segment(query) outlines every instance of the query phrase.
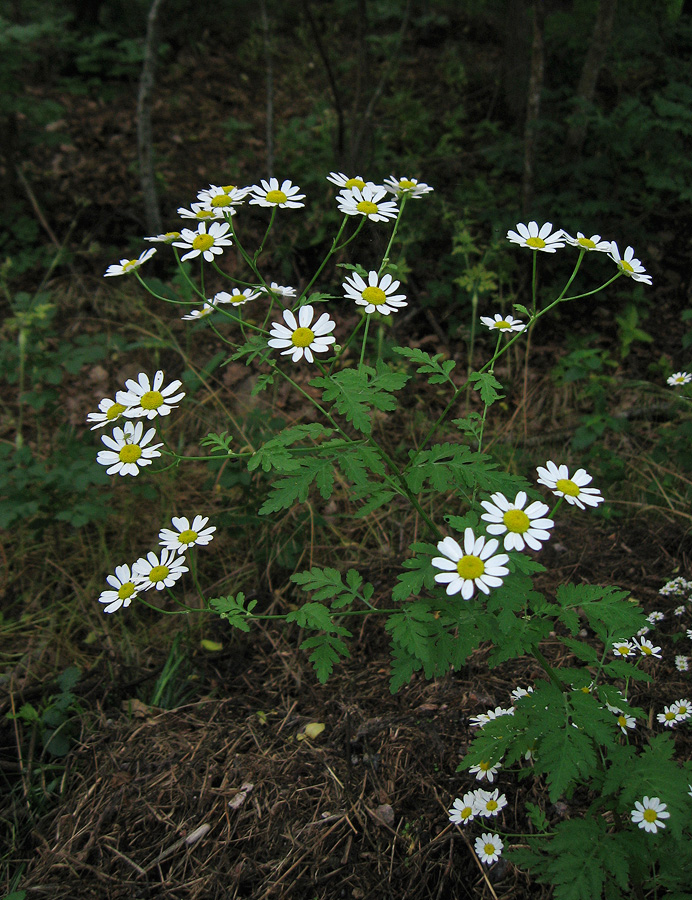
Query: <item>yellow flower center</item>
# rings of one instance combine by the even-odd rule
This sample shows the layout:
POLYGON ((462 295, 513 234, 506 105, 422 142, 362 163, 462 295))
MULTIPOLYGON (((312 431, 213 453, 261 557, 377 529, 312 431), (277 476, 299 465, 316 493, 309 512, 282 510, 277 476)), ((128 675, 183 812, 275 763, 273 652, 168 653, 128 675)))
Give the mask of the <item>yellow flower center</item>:
POLYGON ((231 296, 231 301, 232 305, 240 305, 247 301, 248 298, 241 292, 234 292, 231 296))
POLYGON ((616 653, 619 653, 620 655, 627 656, 630 654, 630 648, 626 645, 619 645, 614 648, 616 653))
POLYGON ((119 450, 119 460, 124 463, 132 463, 139 459, 142 453, 140 446, 136 444, 127 444, 119 450))
POLYGON ((567 496, 577 497, 580 493, 579 487, 570 479, 558 479, 556 483, 556 490, 567 496))
POLYGON ((467 819, 473 815, 473 808, 469 806, 465 806, 461 811, 459 816, 463 819, 467 819))
POLYGON ((648 808, 644 811, 643 816, 644 820, 650 823, 656 821, 658 817, 656 810, 648 808))
POLYGON ((117 418, 127 407, 120 403, 114 402, 109 408, 106 413, 107 422, 117 418))
POLYGON ((194 543, 197 539, 198 535, 193 529, 188 529, 181 532, 178 538, 179 542, 183 544, 190 544, 194 543))
POLYGON ((165 578, 169 575, 170 571, 169 567, 163 565, 153 566, 148 575, 150 582, 155 583, 165 580, 165 578))
POLYGON ((180 232, 174 231, 172 232, 167 232, 164 236, 167 242, 171 242, 181 237, 180 232))
POLYGON ((588 250, 592 250, 596 248, 595 242, 588 238, 583 237, 577 239, 577 243, 583 248, 588 250))
POLYGON ((266 200, 271 203, 277 204, 281 204, 287 202, 287 195, 283 191, 279 190, 271 190, 266 195, 266 200))
POLYGON ((652 651, 650 647, 649 648, 646 644, 642 644, 640 647, 641 653, 645 655, 652 655, 652 651))
POLYGON ((666 721, 670 721, 675 719, 676 717, 676 713, 672 711, 669 711, 663 714, 666 721))
POLYGON ((148 391, 143 394, 140 400, 140 405, 143 409, 150 410, 158 409, 164 402, 163 395, 158 391, 148 391))
POLYGON ((624 715, 620 715, 617 720, 619 725, 619 726, 624 727, 623 728, 627 726, 627 720, 625 716, 624 715))
POLYGON ((509 531, 514 533, 523 534, 530 528, 530 520, 526 513, 518 509, 510 509, 503 516, 503 521, 509 531))
POLYGON ((294 346, 303 348, 310 346, 314 339, 314 333, 310 328, 300 327, 293 332, 291 339, 294 346))
MULTIPOLYGON (((485 569, 484 563, 479 557, 471 555, 465 555, 457 563, 457 572, 462 579, 471 580, 478 578, 484 573, 485 569)), ((484 768, 484 764, 481 762, 481 768, 484 768)))
POLYGON ((688 713, 688 707, 685 705, 678 705, 678 714, 684 715, 688 713))
POLYGON ((123 272, 126 272, 133 268, 137 267, 139 262, 136 258, 135 260, 130 260, 126 262, 123 266, 123 272))
POLYGON ((620 260, 620 266, 625 275, 632 275, 634 272, 632 265, 628 262, 624 260, 620 260))
POLYGON ((533 249, 542 249, 546 247, 546 242, 542 239, 538 237, 529 237, 526 241, 527 246, 533 249))
POLYGON ((412 181, 405 179, 399 180, 399 188, 402 190, 409 190, 415 188, 416 184, 412 181))
POLYGON ((365 183, 362 179, 358 178, 351 178, 346 181, 345 186, 346 189, 350 189, 356 187, 361 191, 365 187, 365 183))
POLYGON ((498 807, 498 804, 496 800, 492 799, 493 800, 489 800, 486 804, 486 810, 491 812, 495 811, 498 807))
POLYGON ((208 234, 204 233, 202 234, 198 234, 194 239, 192 243, 192 249, 204 252, 214 245, 214 237, 208 234))
POLYGON ((213 217, 213 210, 201 209, 194 214, 199 219, 207 219, 213 217))
POLYGON ((495 328, 503 330, 511 328, 511 324, 506 320, 500 320, 502 321, 497 321, 494 325, 495 328))
POLYGON ((214 208, 222 207, 226 207, 232 205, 232 200, 226 193, 213 197, 210 205, 214 208))
POLYGON ((369 215, 377 213, 378 207, 376 203, 369 201, 363 200, 358 202, 356 206, 357 211, 365 215, 369 215))
POLYGON ((490 763, 482 761, 479 763, 479 767, 481 771, 487 772, 491 767, 490 763))
POLYGON ((222 190, 227 194, 231 193, 236 189, 236 185, 224 185, 223 187, 222 185, 222 190))
POLYGON ((369 286, 362 291, 362 297, 369 303, 375 306, 377 306, 385 304, 387 298, 384 290, 376 286, 369 286))
POLYGON ((494 854, 496 849, 494 845, 491 843, 485 843, 484 848, 485 854, 489 856, 494 854))
POLYGON ((135 592, 136 588, 133 582, 129 582, 122 584, 117 593, 118 599, 123 600, 127 599, 132 596, 135 592))

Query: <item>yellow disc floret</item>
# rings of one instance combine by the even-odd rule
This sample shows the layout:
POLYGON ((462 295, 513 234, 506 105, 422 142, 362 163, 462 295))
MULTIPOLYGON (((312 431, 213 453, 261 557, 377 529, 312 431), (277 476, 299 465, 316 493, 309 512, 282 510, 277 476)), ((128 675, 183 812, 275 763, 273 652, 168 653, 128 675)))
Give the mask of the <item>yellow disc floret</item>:
POLYGON ((287 202, 287 195, 283 191, 279 190, 272 190, 266 193, 266 200, 270 203, 277 204, 281 204, 287 202))
POLYGON ((387 298, 385 292, 380 288, 376 286, 369 286, 362 291, 362 297, 369 303, 375 306, 379 306, 385 304, 387 298))
POLYGON ((346 181, 345 186, 346 189, 351 189, 355 187, 362 191, 365 186, 365 182, 359 178, 351 178, 346 181))
POLYGON ((119 450, 119 460, 124 463, 131 463, 135 462, 140 458, 142 451, 139 445, 135 444, 127 444, 119 450))
POLYGON ((169 567, 163 565, 153 566, 148 575, 150 582, 155 583, 166 580, 164 579, 169 576, 170 571, 169 567))
POLYGON ((204 233, 202 234, 198 234, 194 239, 192 243, 192 248, 201 252, 206 251, 214 245, 214 237, 208 234, 204 233))
POLYGON ((370 215, 374 214, 378 212, 378 207, 376 203, 369 201, 363 200, 357 203, 356 208, 359 212, 365 215, 370 215))
POLYGON ((546 247, 546 243, 542 238, 535 236, 537 237, 529 237, 526 241, 527 246, 533 249, 543 249, 546 247))
POLYGON ((503 514, 503 522, 509 531, 518 534, 523 534, 530 528, 530 519, 524 511, 517 509, 512 509, 503 514))
POLYGON ((588 250, 595 250, 596 246, 595 242, 590 239, 585 237, 577 238, 577 242, 579 246, 584 248, 588 250))
POLYGON ((485 566, 483 562, 479 557, 472 555, 464 555, 457 563, 457 571, 460 577, 466 580, 473 580, 481 576, 485 571, 485 566))
POLYGON ((150 410, 158 409, 165 402, 162 394, 158 391, 148 391, 143 394, 140 400, 140 405, 143 409, 150 410))
POLYGON ((125 405, 115 402, 107 409, 106 416, 107 421, 111 421, 119 416, 127 408, 125 405))
POLYGON ((188 529, 183 531, 179 534, 178 539, 181 544, 190 544, 194 543, 197 539, 198 535, 193 529, 188 529))
POLYGON ((122 584, 117 593, 118 599, 123 600, 130 598, 135 592, 136 588, 133 582, 127 582, 122 584))
POLYGON ((558 479, 556 483, 556 490, 567 496, 577 497, 580 493, 579 487, 570 479, 558 479))
POLYGON ((315 336, 313 331, 309 328, 303 327, 298 327, 293 333, 291 339, 294 346, 302 348, 310 346, 314 340, 315 336))

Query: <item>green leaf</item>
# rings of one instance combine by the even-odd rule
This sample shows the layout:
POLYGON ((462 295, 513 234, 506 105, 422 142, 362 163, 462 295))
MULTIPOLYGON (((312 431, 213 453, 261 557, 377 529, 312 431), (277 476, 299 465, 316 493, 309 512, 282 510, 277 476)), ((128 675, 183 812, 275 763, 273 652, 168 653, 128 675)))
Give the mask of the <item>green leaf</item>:
POLYGON ((556 600, 563 608, 583 611, 590 626, 605 644, 615 640, 626 639, 633 635, 646 624, 645 616, 634 601, 626 602, 630 592, 620 590, 615 587, 583 584, 564 584, 557 589, 556 600))
POLYGON ((81 668, 74 666, 67 668, 58 676, 56 680, 62 692, 65 693, 71 692, 78 682, 82 674, 81 668))
POLYGON ((490 372, 481 373, 475 372, 470 374, 469 378, 469 382, 473 385, 474 389, 479 391, 483 402, 488 406, 492 405, 496 401, 504 396, 500 392, 502 389, 502 385, 490 372))
POLYGON ((441 363, 438 361, 443 358, 443 354, 436 354, 434 357, 423 351, 417 348, 401 347, 394 347, 393 351, 405 357, 418 366, 416 371, 421 374, 427 374, 431 377, 427 379, 430 384, 437 384, 449 381, 454 386, 449 374, 456 365, 455 361, 450 359, 446 360, 441 363))
POLYGON ((286 622, 295 622, 302 627, 329 632, 335 631, 335 627, 332 622, 331 614, 328 608, 319 602, 309 601, 296 610, 289 612, 286 618, 286 622))
POLYGON ((312 593, 314 601, 319 601, 335 598, 331 604, 332 609, 341 608, 352 603, 360 594, 368 601, 374 593, 374 587, 368 583, 363 584, 362 576, 354 569, 348 569, 345 585, 341 574, 337 569, 314 567, 308 571, 297 573, 291 576, 291 581, 301 586, 304 590, 312 593))
POLYGON ((435 546, 424 543, 414 543, 410 548, 416 555, 404 561, 402 566, 409 571, 401 573, 397 576, 397 584, 392 591, 392 599, 396 602, 401 602, 412 596, 418 596, 425 585, 432 587, 434 583, 434 575, 437 571, 430 563, 436 552, 435 546))
POLYGON ((372 428, 369 410, 373 406, 382 411, 392 411, 396 406, 396 399, 391 392, 401 389, 409 378, 406 374, 392 371, 384 362, 378 360, 376 369, 363 365, 356 369, 345 369, 334 374, 312 379, 309 385, 323 389, 322 398, 324 402, 333 402, 339 412, 359 431, 370 435, 372 428))
POLYGON ((216 452, 225 454, 230 457, 234 452, 231 447, 233 439, 226 430, 222 434, 210 433, 200 441, 200 447, 210 447, 212 453, 216 452))
MULTIPOLYGON (((302 650, 313 650, 308 657, 314 666, 319 682, 324 684, 332 673, 334 665, 340 661, 340 657, 350 657, 349 650, 345 643, 333 634, 324 633, 311 636, 302 642, 300 646, 302 650)), ((343 629, 342 633, 350 637, 350 633, 343 629)))
POLYGON ((235 597, 231 595, 210 600, 210 605, 219 615, 223 619, 227 620, 231 626, 245 632, 250 632, 250 626, 248 620, 257 603, 256 599, 245 604, 245 596, 243 592, 239 592, 235 597))
MULTIPOLYGON (((247 465, 249 471, 255 471, 260 465, 265 472, 269 472, 273 468, 283 474, 294 471, 300 468, 303 461, 307 459, 304 453, 299 456, 289 449, 295 443, 308 439, 316 441, 332 434, 334 430, 323 426, 318 423, 306 423, 284 429, 268 441, 251 456, 247 465)), ((314 445, 309 445, 309 449, 313 449, 314 445)))
POLYGON ((392 672, 390 682, 390 691, 393 695, 402 687, 408 684, 413 673, 422 669, 422 662, 410 654, 402 647, 392 642, 391 648, 392 664, 392 672))
POLYGON ((311 486, 315 481, 323 499, 328 499, 332 494, 334 477, 332 460, 326 459, 303 457, 296 461, 296 469, 290 468, 291 473, 289 477, 281 478, 273 483, 268 497, 259 509, 259 515, 265 515, 292 507, 297 502, 302 503, 306 501, 311 486))

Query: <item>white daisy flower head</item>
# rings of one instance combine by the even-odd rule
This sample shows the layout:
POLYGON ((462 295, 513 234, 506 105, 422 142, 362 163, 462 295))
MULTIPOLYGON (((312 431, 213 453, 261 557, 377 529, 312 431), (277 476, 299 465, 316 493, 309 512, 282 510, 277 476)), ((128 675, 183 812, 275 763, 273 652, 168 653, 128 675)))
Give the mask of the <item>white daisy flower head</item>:
POLYGON ((651 631, 650 627, 646 626, 644 626, 638 630, 636 634, 636 637, 640 637, 644 636, 650 632, 651 631))
POLYGON ((136 381, 129 378, 126 382, 127 391, 120 391, 116 393, 116 401, 127 407, 123 414, 126 418, 139 418, 144 417, 152 419, 159 415, 164 416, 169 414, 185 396, 185 391, 176 393, 182 384, 180 380, 175 380, 163 388, 164 376, 163 370, 158 370, 155 374, 153 384, 146 373, 139 373, 136 381))
POLYGON ((463 548, 450 535, 437 544, 437 550, 444 556, 432 558, 432 565, 442 571, 435 575, 435 583, 446 584, 446 592, 448 596, 461 593, 463 600, 469 600, 472 596, 475 588, 488 595, 492 589, 500 586, 503 578, 509 571, 506 565, 509 558, 507 554, 493 555, 498 546, 498 541, 494 539, 488 540, 483 536, 476 537, 472 529, 468 527, 464 531, 463 548))
POLYGON ((413 178, 402 177, 397 179, 394 175, 389 178, 385 179, 383 183, 387 190, 398 196, 406 195, 415 199, 419 199, 426 194, 432 192, 434 189, 428 185, 413 178))
POLYGON ((230 208, 242 203, 247 196, 251 189, 248 187, 240 188, 234 185, 228 185, 222 186, 210 185, 209 188, 200 191, 197 196, 198 201, 210 208, 223 212, 227 211, 235 215, 235 210, 230 208))
POLYGON ((269 289, 271 293, 279 296, 285 299, 293 299, 297 297, 297 292, 295 288, 291 286, 282 286, 275 282, 271 282, 269 289))
POLYGON ((331 172, 327 177, 326 175, 328 181, 337 186, 350 191, 353 188, 363 189, 367 184, 374 185, 374 183, 370 181, 366 181, 359 175, 351 177, 339 172, 331 172))
POLYGON ((621 658, 626 658, 635 655, 635 646, 632 641, 625 640, 621 641, 617 641, 613 643, 613 652, 616 657, 621 658))
POLYGON ((633 716, 625 713, 621 710, 615 709, 611 709, 617 716, 617 723, 623 734, 627 734, 628 729, 632 730, 636 728, 636 722, 633 716))
POLYGON ((109 398, 105 398, 100 401, 98 406, 99 412, 92 412, 87 415, 87 423, 91 425, 91 430, 95 430, 106 425, 109 425, 118 419, 126 410, 126 406, 109 398))
POLYGON ((497 330, 509 332, 522 332, 527 326, 523 323, 510 315, 503 316, 497 312, 493 318, 481 316, 480 321, 491 330, 497 330))
POLYGON ((469 792, 462 797, 454 800, 452 808, 448 810, 449 816, 449 821, 458 825, 462 825, 473 820, 476 814, 475 803, 475 793, 469 792))
POLYGON ((498 815, 501 810, 507 805, 507 800, 505 794, 499 794, 499 788, 491 792, 480 789, 476 791, 476 810, 477 814, 483 817, 492 817, 498 815))
POLYGON ((391 274, 386 274, 379 278, 377 271, 369 271, 367 283, 357 272, 348 277, 342 284, 347 298, 355 300, 357 305, 365 307, 365 314, 378 313, 388 315, 408 305, 405 294, 395 294, 401 282, 393 280, 391 274))
POLYGON ((689 657, 684 655, 675 655, 675 666, 678 671, 683 672, 689 671, 689 657))
POLYGON ((252 288, 247 288, 241 291, 239 288, 234 288, 230 293, 223 291, 215 295, 216 302, 222 304, 229 304, 237 307, 243 305, 248 302, 261 296, 261 292, 252 288))
POLYGON ((485 864, 490 864, 498 860, 501 855, 504 845, 498 834, 488 833, 483 833, 481 836, 476 838, 474 846, 475 851, 480 860, 485 864))
POLYGON ((638 643, 635 640, 635 644, 639 650, 639 651, 642 656, 653 657, 661 660, 661 648, 654 646, 650 640, 646 638, 641 638, 638 643))
POLYGON ((163 443, 152 444, 148 446, 155 435, 155 428, 151 428, 145 434, 143 423, 126 421, 123 428, 115 427, 112 436, 103 435, 101 440, 109 449, 99 451, 97 455, 97 463, 108 467, 106 471, 108 475, 116 474, 136 476, 141 468, 151 464, 154 458, 160 457, 162 453, 158 449, 163 443))
POLYGON ((667 810, 667 804, 661 802, 657 797, 650 798, 646 796, 640 801, 635 801, 635 808, 631 812, 631 821, 647 832, 656 833, 659 828, 665 828, 665 824, 662 820, 671 816, 667 810))
POLYGON ((341 191, 337 197, 338 210, 348 216, 362 215, 375 222, 381 222, 396 218, 398 214, 398 209, 395 201, 384 200, 387 193, 386 188, 368 182, 362 189, 357 187, 341 191))
POLYGON ((489 710, 485 713, 480 714, 476 716, 470 717, 469 721, 472 726, 480 726, 481 728, 490 721, 505 715, 514 715, 515 711, 514 707, 506 708, 498 706, 493 710, 489 710))
POLYGON ((289 310, 284 310, 283 315, 285 324, 273 323, 270 333, 271 338, 268 342, 269 346, 282 350, 282 355, 291 355, 293 362, 297 362, 304 357, 308 363, 312 363, 314 359, 313 354, 326 352, 331 344, 337 339, 331 333, 334 329, 336 324, 325 312, 313 324, 314 308, 308 304, 298 310, 298 318, 289 310))
POLYGON ((527 494, 520 490, 512 503, 500 492, 491 495, 490 501, 482 501, 481 505, 487 512, 480 517, 484 521, 490 523, 486 528, 490 535, 504 535, 504 549, 523 551, 527 545, 534 550, 540 550, 543 542, 549 540, 550 530, 554 525, 553 520, 544 517, 550 511, 547 505, 539 501, 535 501, 527 506, 527 494))
POLYGON ((468 773, 476 775, 476 780, 482 780, 486 778, 491 784, 494 780, 495 776, 501 767, 500 762, 492 765, 488 762, 482 761, 477 765, 471 766, 468 773))
POLYGON ((193 309, 188 313, 182 316, 180 320, 192 321, 196 321, 209 315, 218 309, 218 301, 215 297, 210 299, 205 300, 204 305, 200 308, 193 309))
POLYGON ((552 233, 552 223, 548 222, 539 227, 536 221, 532 221, 527 224, 518 223, 515 231, 510 229, 507 233, 507 239, 531 250, 554 253, 556 249, 564 247, 563 232, 559 229, 552 233))
POLYGON ((148 590, 152 588, 162 590, 166 587, 171 587, 184 573, 190 571, 185 564, 186 560, 183 555, 176 555, 176 550, 162 549, 159 556, 152 551, 148 552, 146 557, 142 557, 135 562, 132 569, 138 588, 142 590, 148 590))
POLYGON ((533 686, 529 686, 527 689, 521 688, 523 687, 518 687, 511 692, 512 697, 517 701, 523 697, 528 696, 529 694, 534 692, 533 686))
POLYGON ((557 465, 551 461, 547 461, 545 467, 537 467, 538 477, 537 481, 550 489, 557 497, 563 497, 569 503, 583 509, 587 506, 596 506, 604 500, 598 489, 585 487, 592 481, 592 477, 583 469, 579 469, 570 477, 568 468, 565 464, 557 465))
POLYGON ((174 247, 178 247, 187 251, 181 258, 181 262, 201 256, 208 262, 212 262, 214 257, 223 253, 224 248, 232 246, 232 239, 226 236, 230 226, 228 222, 213 221, 207 226, 207 222, 200 222, 197 231, 189 229, 182 229, 180 240, 172 242, 174 247))
POLYGON ((673 614, 678 617, 680 617, 684 615, 686 611, 686 607, 684 605, 680 605, 673 610, 673 614))
POLYGON ((568 244, 587 251, 596 251, 610 253, 612 241, 602 240, 600 235, 596 234, 588 237, 578 231, 576 238, 571 236, 563 230, 562 237, 568 244))
POLYGON ((137 259, 121 259, 119 263, 110 265, 104 274, 104 277, 108 277, 119 276, 132 273, 152 257, 156 252, 156 248, 149 248, 141 253, 137 259))
POLYGON ((660 594, 665 595, 670 595, 683 596, 692 592, 692 583, 681 576, 679 576, 667 582, 659 591, 660 594))
MULTIPOLYGON (((178 216, 185 219, 194 219, 200 221, 223 219, 225 215, 226 210, 219 208, 212 208, 205 203, 199 202, 197 203, 192 203, 190 209, 183 207, 177 209, 178 216)), ((234 215, 236 211, 230 208, 228 212, 234 215)))
POLYGON ((674 704, 668 706, 664 706, 664 712, 657 714, 657 721, 665 727, 669 727, 671 728, 675 726, 679 720, 677 714, 677 710, 674 704))
POLYGON ((182 236, 178 230, 165 233, 154 236, 146 237, 143 240, 150 242, 156 242, 168 244, 172 244, 176 240, 177 240, 182 236))
POLYGON ((250 205, 259 205, 263 207, 296 208, 300 208, 306 205, 301 202, 306 196, 300 193, 300 188, 292 184, 291 180, 284 180, 279 187, 278 179, 272 177, 268 181, 262 180, 260 185, 252 185, 251 190, 250 205))
POLYGON ((188 548, 195 545, 204 546, 210 543, 213 538, 216 526, 205 527, 210 518, 196 515, 191 523, 187 517, 172 517, 172 523, 174 530, 165 528, 159 532, 159 543, 167 549, 177 551, 182 553, 188 548))
POLYGON ((692 381, 692 374, 683 371, 679 371, 668 377, 667 384, 672 387, 684 385, 692 381))
POLYGON ((121 565, 115 567, 115 574, 107 576, 106 580, 112 589, 103 590, 98 599, 100 603, 105 604, 104 612, 111 614, 122 608, 127 608, 137 595, 137 587, 132 574, 128 565, 121 565))
POLYGON ((672 703, 671 709, 675 711, 677 721, 684 721, 692 715, 692 704, 689 699, 684 698, 672 703))
POLYGON ((657 611, 653 611, 646 617, 649 624, 653 625, 660 621, 664 620, 665 616, 663 612, 657 611))
POLYGON ((633 247, 628 246, 625 251, 624 256, 620 255, 617 243, 614 240, 611 244, 609 255, 618 266, 622 273, 636 281, 651 285, 652 281, 651 276, 647 274, 639 259, 634 258, 634 252, 633 247))

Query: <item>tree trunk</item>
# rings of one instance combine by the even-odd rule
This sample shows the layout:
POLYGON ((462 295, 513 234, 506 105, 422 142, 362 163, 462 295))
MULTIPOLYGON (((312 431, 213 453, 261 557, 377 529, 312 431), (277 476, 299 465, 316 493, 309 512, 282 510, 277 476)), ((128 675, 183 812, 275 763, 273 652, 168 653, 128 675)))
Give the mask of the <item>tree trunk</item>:
POLYGON ((156 190, 153 156, 153 148, 151 114, 151 96, 153 91, 158 45, 157 17, 163 0, 153 0, 148 16, 144 61, 140 81, 137 108, 137 140, 140 181, 144 201, 146 228, 152 236, 162 231, 161 219, 156 190))
POLYGON ((599 7, 576 94, 575 101, 575 117, 568 131, 567 146, 580 153, 587 134, 586 110, 593 103, 598 77, 605 60, 614 25, 617 4, 617 0, 600 0, 599 7))
POLYGON ((540 110, 540 105, 544 76, 544 21, 545 17, 544 0, 534 0, 533 7, 533 31, 530 76, 529 80, 524 137, 524 159, 522 189, 522 207, 524 215, 528 215, 533 196, 537 123, 540 110))

